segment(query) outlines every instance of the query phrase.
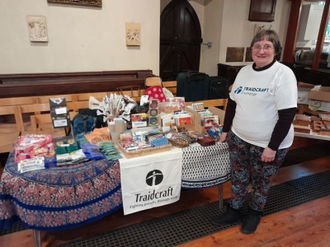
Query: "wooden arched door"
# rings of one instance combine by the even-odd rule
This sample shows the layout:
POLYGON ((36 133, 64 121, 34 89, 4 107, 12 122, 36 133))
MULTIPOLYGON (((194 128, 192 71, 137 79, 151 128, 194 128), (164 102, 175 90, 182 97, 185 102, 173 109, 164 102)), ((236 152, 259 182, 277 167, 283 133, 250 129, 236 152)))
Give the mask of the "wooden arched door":
POLYGON ((161 14, 160 31, 160 76, 164 81, 169 80, 176 80, 177 74, 184 71, 199 71, 200 55, 200 50, 202 41, 200 23, 196 13, 187 0, 172 0, 166 7, 161 14))

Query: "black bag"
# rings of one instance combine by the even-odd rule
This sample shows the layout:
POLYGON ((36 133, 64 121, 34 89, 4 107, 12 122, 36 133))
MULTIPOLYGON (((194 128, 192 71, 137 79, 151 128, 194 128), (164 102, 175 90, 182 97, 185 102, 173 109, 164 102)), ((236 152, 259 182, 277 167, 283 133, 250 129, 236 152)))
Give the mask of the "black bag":
POLYGON ((185 101, 187 102, 191 101, 195 101, 208 99, 209 89, 209 77, 208 75, 204 73, 194 72, 183 72, 178 74, 177 79, 177 94, 175 94, 179 97, 185 97, 185 101))
MULTIPOLYGON (((71 123, 72 123, 73 134, 76 135, 82 133, 86 133, 90 132, 94 130, 94 128, 99 128, 106 127, 107 123, 103 122, 103 115, 97 115, 96 110, 92 110, 87 108, 85 109, 79 109, 78 113, 73 119, 71 123)), ((69 131, 70 132, 66 135, 69 135, 71 131, 71 127, 69 131)))
POLYGON ((78 111, 80 114, 87 115, 91 116, 95 118, 95 128, 99 128, 106 127, 107 125, 107 123, 103 121, 103 116, 105 115, 97 115, 97 110, 94 110, 86 108, 87 109, 79 109, 79 111, 78 111))
POLYGON ((72 123, 73 134, 75 135, 75 136, 79 134, 92 132, 94 130, 95 126, 95 118, 89 115, 79 113, 73 118, 72 123))
POLYGON ((228 81, 225 77, 213 76, 209 78, 209 83, 210 87, 209 92, 209 99, 223 99, 228 98, 229 93, 228 86, 228 81))

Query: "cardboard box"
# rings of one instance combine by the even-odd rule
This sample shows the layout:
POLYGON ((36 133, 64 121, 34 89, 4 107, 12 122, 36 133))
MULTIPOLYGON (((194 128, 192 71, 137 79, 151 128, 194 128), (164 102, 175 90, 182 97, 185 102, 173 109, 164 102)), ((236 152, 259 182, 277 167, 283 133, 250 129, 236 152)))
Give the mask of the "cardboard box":
POLYGON ((310 91, 309 96, 308 94, 309 104, 309 108, 314 111, 325 111, 330 112, 330 87, 319 87, 321 88, 316 88, 310 91))
MULTIPOLYGON (((205 127, 201 126, 201 115, 196 111, 188 107, 186 107, 186 109, 192 116, 194 126, 194 130, 198 132, 199 133, 204 133, 204 128, 205 127)), ((208 110, 219 117, 219 121, 220 125, 223 125, 225 113, 225 111, 212 106, 208 107, 208 110)))
POLYGON ((311 90, 311 89, 315 87, 315 85, 301 82, 298 82, 298 99, 297 103, 299 104, 308 105, 309 103, 309 101, 308 96, 311 90))

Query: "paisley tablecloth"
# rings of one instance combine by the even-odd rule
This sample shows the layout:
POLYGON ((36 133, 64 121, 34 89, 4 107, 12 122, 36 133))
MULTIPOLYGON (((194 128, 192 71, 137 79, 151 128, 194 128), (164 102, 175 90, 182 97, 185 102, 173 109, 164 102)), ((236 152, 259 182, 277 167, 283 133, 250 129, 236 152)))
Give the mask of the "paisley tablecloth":
MULTIPOLYGON (((14 160, 13 151, 9 156, 0 181, 0 230, 9 229, 15 221, 20 220, 26 228, 43 231, 55 231, 75 228, 97 220, 123 207, 122 200, 119 162, 103 160, 87 162, 71 166, 59 167, 21 173, 17 172, 17 164, 14 160)), ((206 188, 222 184, 230 180, 230 168, 228 148, 227 144, 221 143, 213 146, 205 147, 200 146, 184 148, 182 160, 182 188, 206 188)))
POLYGON ((44 231, 55 231, 75 228, 97 220, 117 210, 122 207, 122 202, 119 165, 118 161, 109 161, 105 160, 91 161, 71 166, 59 167, 21 173, 17 172, 17 164, 14 160, 14 153, 11 152, 8 159, 0 181, 0 229, 9 229, 14 221, 21 220, 22 224, 27 228, 44 231))

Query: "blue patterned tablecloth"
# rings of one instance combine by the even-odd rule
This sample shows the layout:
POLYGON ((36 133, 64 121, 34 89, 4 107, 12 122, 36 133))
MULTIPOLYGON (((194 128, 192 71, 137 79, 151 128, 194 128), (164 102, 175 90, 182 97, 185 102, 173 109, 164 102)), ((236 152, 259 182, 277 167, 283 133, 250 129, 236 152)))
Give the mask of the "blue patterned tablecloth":
MULTIPOLYGON (((92 161, 70 166, 52 168, 21 173, 17 169, 17 164, 14 160, 14 153, 11 151, 0 181, 0 230, 9 229, 15 221, 20 220, 26 228, 44 231, 55 231, 75 228, 97 220, 117 210, 122 207, 122 200, 119 162, 106 160, 92 161)), ((205 188, 222 184, 230 180, 230 168, 228 146, 224 143, 206 147, 189 147, 183 149, 182 180, 182 188, 205 188)))
POLYGON ((0 181, 0 229, 9 229, 15 221, 20 220, 25 227, 36 230, 47 231, 55 231, 75 228, 97 220, 117 210, 122 207, 122 203, 119 162, 106 160, 92 161, 70 166, 62 167, 58 167, 22 173, 17 172, 17 164, 14 160, 14 153, 11 152, 8 159, 0 181))

